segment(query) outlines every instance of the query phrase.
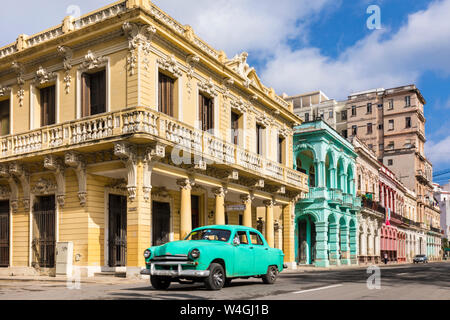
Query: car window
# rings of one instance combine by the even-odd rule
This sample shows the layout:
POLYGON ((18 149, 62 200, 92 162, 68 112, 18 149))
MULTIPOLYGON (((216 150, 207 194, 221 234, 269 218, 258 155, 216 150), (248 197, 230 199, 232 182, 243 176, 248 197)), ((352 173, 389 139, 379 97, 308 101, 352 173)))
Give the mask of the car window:
POLYGON ((250 232, 251 243, 255 245, 263 245, 263 242, 261 238, 258 234, 254 232, 250 232))
POLYGON ((211 240, 227 242, 229 239, 232 231, 220 229, 204 229, 202 230, 193 231, 184 239, 187 240, 206 240, 210 241, 211 240))
POLYGON ((236 237, 237 236, 239 238, 240 244, 248 244, 248 239, 246 231, 237 231, 236 237))

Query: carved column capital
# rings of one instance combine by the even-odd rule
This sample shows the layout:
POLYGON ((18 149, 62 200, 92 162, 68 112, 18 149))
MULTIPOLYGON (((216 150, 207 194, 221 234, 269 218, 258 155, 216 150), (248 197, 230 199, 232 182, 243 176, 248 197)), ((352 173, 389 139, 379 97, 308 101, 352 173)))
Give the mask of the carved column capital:
POLYGON ((195 183, 193 180, 187 178, 177 179, 177 185, 180 186, 181 189, 187 190, 191 190, 195 183))
POLYGON ((219 187, 217 188, 216 188, 212 190, 213 194, 217 197, 225 197, 225 196, 227 193, 228 192, 226 188, 224 187, 219 187))
POLYGON ((252 195, 251 193, 249 194, 241 195, 240 198, 242 202, 242 203, 246 205, 251 204, 251 203, 254 199, 253 193, 252 195))
POLYGON ((271 208, 275 206, 276 204, 276 200, 274 199, 270 199, 272 200, 264 200, 263 202, 266 207, 271 208))

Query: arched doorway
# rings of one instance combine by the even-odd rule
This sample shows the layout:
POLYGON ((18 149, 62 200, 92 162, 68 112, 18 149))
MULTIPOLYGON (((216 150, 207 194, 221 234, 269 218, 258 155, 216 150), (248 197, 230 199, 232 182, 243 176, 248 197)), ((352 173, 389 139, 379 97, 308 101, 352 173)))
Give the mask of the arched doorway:
POLYGON ((315 219, 310 215, 303 215, 298 218, 297 222, 298 238, 297 261, 300 264, 313 264, 315 260, 316 250, 316 232, 315 219))

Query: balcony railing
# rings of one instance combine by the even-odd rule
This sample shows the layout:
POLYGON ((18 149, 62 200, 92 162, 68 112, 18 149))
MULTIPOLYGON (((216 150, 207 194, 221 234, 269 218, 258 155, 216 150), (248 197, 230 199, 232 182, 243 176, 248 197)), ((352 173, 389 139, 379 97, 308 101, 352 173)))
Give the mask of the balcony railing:
POLYGON ((386 211, 384 207, 382 206, 377 202, 371 200, 367 198, 363 198, 362 201, 362 206, 369 209, 376 211, 384 215, 385 215, 386 211))
POLYGON ((350 194, 348 194, 344 193, 343 196, 343 206, 350 207, 354 206, 353 205, 353 196, 350 194))
POLYGON ((361 198, 352 196, 351 194, 343 194, 341 189, 330 189, 323 187, 315 187, 309 189, 309 193, 306 196, 302 201, 307 202, 314 202, 315 200, 319 200, 328 201, 333 204, 337 204, 343 207, 351 208, 354 210, 360 210, 361 206, 361 198))
POLYGON ((432 226, 430 228, 431 231, 441 234, 441 229, 440 228, 436 228, 432 226))
POLYGON ((299 188, 307 188, 308 178, 306 174, 297 171, 229 143, 213 135, 194 128, 165 115, 148 108, 139 107, 106 113, 37 129, 24 133, 0 137, 1 158, 25 155, 37 151, 43 151, 61 147, 71 148, 81 144, 99 142, 103 139, 137 133, 152 135, 166 141, 174 147, 183 149, 206 158, 215 163, 232 165, 259 176, 265 176, 299 188))

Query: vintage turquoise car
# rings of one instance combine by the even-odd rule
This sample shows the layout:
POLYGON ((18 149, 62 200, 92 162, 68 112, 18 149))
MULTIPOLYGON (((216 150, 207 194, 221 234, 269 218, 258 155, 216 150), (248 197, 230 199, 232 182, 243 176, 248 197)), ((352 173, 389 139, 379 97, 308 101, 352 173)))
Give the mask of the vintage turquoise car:
POLYGON ((167 289, 172 282, 188 283, 203 282, 209 290, 219 290, 230 283, 232 279, 254 277, 261 278, 265 284, 273 284, 284 267, 283 262, 284 253, 278 249, 270 248, 262 234, 258 230, 243 226, 219 225, 202 227, 194 229, 184 240, 172 242, 145 250, 144 255, 146 262, 146 269, 142 270, 140 274, 151 275, 150 280, 153 287, 158 290, 167 289))

